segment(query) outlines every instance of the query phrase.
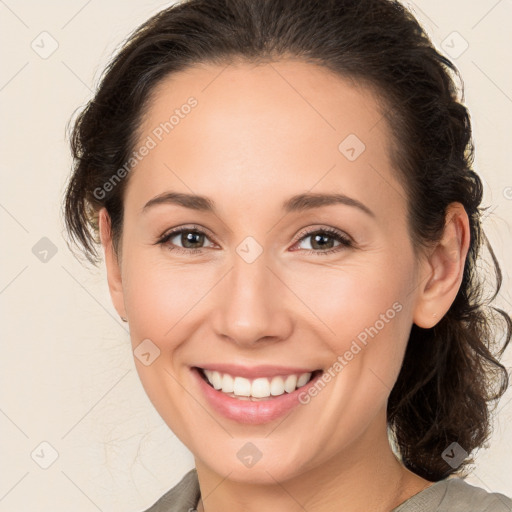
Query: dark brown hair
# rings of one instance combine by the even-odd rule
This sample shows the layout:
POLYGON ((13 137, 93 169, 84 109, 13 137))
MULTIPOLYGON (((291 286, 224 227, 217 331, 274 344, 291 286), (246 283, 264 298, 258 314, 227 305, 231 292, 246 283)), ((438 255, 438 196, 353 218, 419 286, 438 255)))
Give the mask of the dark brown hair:
MULTIPOLYGON (((508 386, 508 372, 498 360, 511 338, 512 322, 506 311, 490 306, 501 286, 502 278, 498 262, 482 230, 482 182, 472 169, 473 157, 470 118, 463 102, 462 81, 454 64, 436 50, 416 19, 399 2, 388 0, 189 0, 169 7, 148 20, 134 32, 108 66, 95 95, 76 118, 71 137, 74 167, 65 195, 64 216, 71 242, 78 242, 90 262, 98 263, 97 214, 105 206, 110 216, 115 250, 119 252, 123 215, 123 195, 130 173, 106 194, 96 194, 122 167, 133 153, 140 122, 156 85, 165 77, 198 63, 225 65, 237 61, 257 63, 292 58, 316 64, 371 87, 379 99, 394 138, 393 157, 398 176, 407 191, 409 231, 416 251, 438 241, 443 231, 447 206, 460 201, 468 214, 470 225, 470 246, 459 291, 447 314, 431 330, 412 326, 402 369, 388 400, 388 423, 405 467, 433 482, 458 471, 442 458, 443 451, 454 441, 470 454, 490 437, 490 409, 508 386), (497 282, 494 295, 486 300, 483 296, 483 279, 476 266, 480 249, 484 243, 491 254, 497 282), (506 329, 502 350, 497 352, 500 319, 506 329)), ((471 459, 459 466, 459 472, 471 459)))

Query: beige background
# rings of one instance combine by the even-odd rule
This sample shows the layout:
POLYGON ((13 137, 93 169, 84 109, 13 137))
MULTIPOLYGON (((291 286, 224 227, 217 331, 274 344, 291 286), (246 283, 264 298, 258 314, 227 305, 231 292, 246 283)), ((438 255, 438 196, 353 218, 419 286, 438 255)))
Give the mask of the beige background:
MULTIPOLYGON (((194 465, 190 453, 174 436, 151 406, 137 378, 125 325, 120 322, 110 302, 103 269, 89 270, 74 259, 63 240, 60 202, 71 163, 64 128, 73 111, 88 99, 109 56, 134 27, 170 2, 122 0, 81 0, 48 2, 0 0, 1 68, 0 82, 1 156, 0 223, 2 230, 2 263, 0 273, 0 295, 2 339, 0 402, 1 454, 0 511, 100 511, 124 512, 144 510, 174 484, 194 465), (41 241, 46 236, 57 252, 40 261, 41 241), (46 470, 39 466, 52 463, 52 453, 59 456, 46 470)), ((485 181, 485 203, 491 207, 484 226, 501 263, 505 281, 497 303, 512 311, 511 270, 512 181, 511 162, 512 77, 510 55, 512 48, 512 1, 417 0, 412 7, 436 43, 454 56, 469 46, 456 60, 466 83, 466 101, 472 115, 476 145, 476 167, 485 181)), ((468 482, 512 496, 512 389, 502 399, 490 447, 477 453, 477 467, 468 482)), ((512 366, 512 347, 505 362, 512 366)))

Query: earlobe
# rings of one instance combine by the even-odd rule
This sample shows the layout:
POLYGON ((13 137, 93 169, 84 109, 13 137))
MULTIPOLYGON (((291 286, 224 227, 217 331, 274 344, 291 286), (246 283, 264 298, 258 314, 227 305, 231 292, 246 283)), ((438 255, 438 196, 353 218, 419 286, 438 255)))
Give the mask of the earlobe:
POLYGON ((99 211, 98 225, 99 227, 100 238, 104 253, 108 284, 111 297, 115 309, 122 318, 127 316, 125 309, 123 292, 121 271, 118 259, 113 247, 112 238, 110 217, 105 207, 99 211))
POLYGON ((452 203, 447 209, 444 232, 442 237, 423 264, 423 268, 418 286, 419 292, 414 312, 413 321, 417 326, 424 328, 432 328, 446 314, 458 293, 462 281, 464 268, 470 240, 469 220, 463 205, 459 203, 452 203))

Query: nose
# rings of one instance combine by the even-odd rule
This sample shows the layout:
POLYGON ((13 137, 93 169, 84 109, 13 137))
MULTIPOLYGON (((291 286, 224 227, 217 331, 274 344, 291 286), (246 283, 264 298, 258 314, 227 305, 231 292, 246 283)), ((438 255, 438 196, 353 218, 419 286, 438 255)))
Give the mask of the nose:
POLYGON ((251 263, 247 262, 242 258, 235 254, 232 268, 216 288, 216 296, 214 302, 213 327, 217 335, 241 346, 261 346, 261 341, 274 342, 288 338, 293 330, 293 318, 287 306, 287 288, 275 271, 270 268, 264 254, 251 263))

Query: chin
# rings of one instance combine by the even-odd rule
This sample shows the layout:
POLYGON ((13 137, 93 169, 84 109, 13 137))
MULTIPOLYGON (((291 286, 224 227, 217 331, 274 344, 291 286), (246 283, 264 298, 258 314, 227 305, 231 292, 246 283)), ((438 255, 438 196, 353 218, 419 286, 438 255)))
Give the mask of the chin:
POLYGON ((276 453, 271 457, 265 458, 264 453, 259 460, 245 461, 238 458, 235 452, 233 457, 226 457, 226 452, 224 452, 224 457, 212 457, 211 452, 203 459, 196 457, 196 466, 204 464, 213 472, 235 482, 242 483, 266 485, 275 485, 276 481, 281 482, 289 480, 298 476, 306 471, 306 465, 304 461, 285 460, 282 453, 276 453))

